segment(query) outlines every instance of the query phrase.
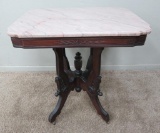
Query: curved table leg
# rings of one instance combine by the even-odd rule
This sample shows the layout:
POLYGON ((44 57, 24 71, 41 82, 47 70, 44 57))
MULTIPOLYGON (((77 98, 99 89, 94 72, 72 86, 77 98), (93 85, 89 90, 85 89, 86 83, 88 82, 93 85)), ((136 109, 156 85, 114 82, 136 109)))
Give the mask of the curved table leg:
POLYGON ((98 114, 101 115, 102 118, 108 123, 109 123, 109 115, 104 109, 101 104, 97 95, 94 95, 87 91, 87 93, 89 96, 93 104, 96 109, 98 114))
POLYGON ((49 116, 48 120, 50 121, 48 122, 52 122, 51 123, 55 121, 56 117, 60 114, 63 107, 65 103, 70 92, 71 91, 69 91, 64 93, 60 95, 59 94, 59 99, 55 108, 51 113, 49 116))
POLYGON ((65 72, 66 69, 70 70, 68 61, 66 56, 65 55, 65 49, 63 48, 56 48, 52 49, 54 50, 56 57, 56 68, 57 76, 59 76, 55 78, 55 82, 57 83, 57 88, 58 88, 56 93, 55 96, 59 96, 59 99, 55 108, 51 113, 48 118, 49 122, 54 122, 57 116, 60 114, 63 107, 71 90, 70 91, 69 84, 69 80, 67 74, 65 72))
POLYGON ((99 76, 100 72, 101 62, 101 54, 103 50, 103 48, 91 48, 90 59, 90 60, 87 65, 87 69, 91 72, 90 73, 88 77, 88 85, 89 85, 87 90, 86 90, 91 100, 99 115, 101 115, 101 116, 108 124, 109 120, 109 114, 105 111, 100 102, 98 96, 102 96, 103 95, 102 92, 101 93, 99 87, 101 80, 101 76, 99 76))

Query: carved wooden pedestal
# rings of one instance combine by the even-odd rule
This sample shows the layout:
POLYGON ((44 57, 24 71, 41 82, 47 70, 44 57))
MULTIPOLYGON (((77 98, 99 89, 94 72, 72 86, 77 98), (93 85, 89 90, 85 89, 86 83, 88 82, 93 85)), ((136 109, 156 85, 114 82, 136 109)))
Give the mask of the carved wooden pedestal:
POLYGON ((78 92, 80 92, 83 88, 84 92, 85 90, 89 96, 99 115, 107 122, 109 121, 109 117, 108 113, 104 110, 100 103, 98 96, 102 96, 102 92, 100 92, 99 85, 101 81, 100 71, 101 63, 101 55, 103 48, 91 48, 90 50, 90 54, 86 68, 85 72, 81 70, 82 64, 81 55, 79 52, 77 53, 76 54, 74 63, 75 65, 76 70, 75 71, 71 71, 68 60, 65 53, 65 48, 54 48, 53 50, 55 51, 56 59, 56 66, 57 76, 55 79, 58 88, 56 94, 55 92, 55 96, 59 96, 59 99, 57 104, 55 108, 49 117, 49 122, 54 122, 56 118, 60 113, 70 92, 71 91, 75 90, 78 92))

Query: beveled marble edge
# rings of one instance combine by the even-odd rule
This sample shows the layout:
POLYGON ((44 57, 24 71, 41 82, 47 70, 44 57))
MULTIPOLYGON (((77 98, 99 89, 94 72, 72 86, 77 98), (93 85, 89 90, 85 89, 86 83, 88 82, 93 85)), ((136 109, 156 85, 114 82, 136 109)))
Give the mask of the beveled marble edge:
POLYGON ((150 25, 133 13, 127 9, 121 8, 114 8, 109 7, 105 8, 82 8, 52 9, 40 9, 34 10, 27 12, 24 16, 20 18, 15 22, 8 28, 8 34, 10 37, 27 38, 39 38, 62 37, 82 37, 115 36, 136 36, 145 35, 151 33, 151 30, 150 25), (115 13, 124 14, 127 16, 120 17, 115 13), (108 14, 103 14, 105 13, 101 10, 108 12, 108 14), (39 14, 37 18, 35 18, 35 14, 39 14), (40 22, 44 22, 43 25, 39 25, 40 22), (31 26, 32 30, 28 31, 31 26), (85 11, 85 15, 81 13, 85 11), (50 18, 51 22, 47 21, 50 20, 47 18, 50 18), (58 21, 62 19, 64 21, 58 21), (94 12, 98 14, 93 14, 94 12), (58 27, 60 25, 63 27, 58 27), (98 25, 103 25, 99 28, 100 26, 98 25), (74 12, 75 9, 77 12, 74 12), (77 16, 77 13, 78 13, 79 16, 77 16), (128 16, 128 20, 126 19, 128 16), (95 25, 93 24, 91 23, 95 23, 95 25), (75 28, 72 27, 75 26, 75 28), (53 13, 56 12, 55 14, 53 13), (38 20, 35 19, 40 19, 38 20))

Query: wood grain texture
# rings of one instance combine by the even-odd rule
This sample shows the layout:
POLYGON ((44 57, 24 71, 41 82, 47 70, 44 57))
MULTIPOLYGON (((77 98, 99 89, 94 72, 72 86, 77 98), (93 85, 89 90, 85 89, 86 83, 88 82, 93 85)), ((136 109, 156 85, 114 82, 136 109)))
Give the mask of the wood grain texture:
POLYGON ((17 38, 15 37, 11 38, 12 42, 14 47, 19 48, 61 48, 78 47, 131 47, 140 45, 144 45, 146 38, 147 35, 143 35, 139 36, 119 36, 101 37, 71 37, 53 38, 17 38))

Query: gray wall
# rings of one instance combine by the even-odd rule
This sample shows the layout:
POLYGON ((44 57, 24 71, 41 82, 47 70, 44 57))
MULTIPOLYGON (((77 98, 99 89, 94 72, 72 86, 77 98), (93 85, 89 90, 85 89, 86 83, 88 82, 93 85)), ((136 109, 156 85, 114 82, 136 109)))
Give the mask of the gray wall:
MULTIPOLYGON (((0 71, 28 71, 33 70, 37 71, 50 70, 55 70, 55 57, 53 51, 50 49, 36 49, 32 50, 20 49, 13 48, 10 39, 6 33, 8 26, 27 11, 31 9, 39 8, 64 7, 88 7, 103 6, 108 7, 106 6, 117 7, 124 7, 130 9, 150 24, 152 29, 152 33, 148 37, 145 45, 144 46, 129 48, 105 48, 102 55, 102 68, 105 69, 155 69, 160 68, 160 47, 159 43, 160 37, 160 21, 160 0, 115 0, 117 1, 109 0, 13 0, 0 0, 0 71)), ((76 51, 82 52, 84 58, 83 60, 85 65, 86 61, 86 57, 88 54, 89 49, 81 49, 75 48, 77 49, 67 49, 67 54, 72 66, 73 64, 73 58, 76 51)))

